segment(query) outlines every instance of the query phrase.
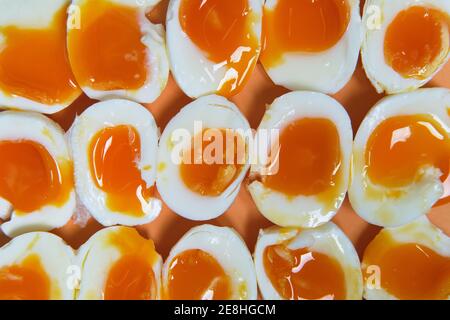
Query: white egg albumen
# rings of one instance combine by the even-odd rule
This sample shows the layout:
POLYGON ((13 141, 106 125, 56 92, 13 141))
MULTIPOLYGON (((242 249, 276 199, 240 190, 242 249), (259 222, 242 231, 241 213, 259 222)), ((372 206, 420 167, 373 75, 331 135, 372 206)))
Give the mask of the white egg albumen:
POLYGON ((234 229, 226 227, 219 227, 211 225, 200 225, 189 230, 177 243, 172 249, 163 267, 162 280, 162 286, 167 290, 169 279, 170 266, 174 258, 178 255, 188 250, 197 249, 204 251, 216 259, 230 278, 232 282, 232 293, 231 300, 257 300, 257 282, 253 263, 251 255, 245 243, 240 236, 234 229), (242 297, 244 287, 246 295, 242 297))
POLYGON ((124 213, 111 211, 106 205, 107 193, 98 187, 91 172, 89 150, 92 139, 103 129, 123 125, 132 126, 140 136, 141 144, 141 157, 138 165, 143 179, 149 188, 155 184, 158 143, 158 129, 152 114, 144 107, 134 102, 120 99, 115 99, 97 103, 93 105, 76 118, 69 134, 74 161, 76 187, 78 196, 83 204, 90 212, 94 218, 104 226, 109 226, 117 224, 132 226, 148 223, 157 218, 161 210, 162 205, 160 199, 152 198, 146 203, 142 198, 144 217, 134 217, 124 213))
MULTIPOLYGON (((194 44, 183 30, 180 24, 179 17, 179 12, 181 0, 171 0, 169 6, 167 13, 167 43, 170 60, 171 70, 174 77, 180 88, 189 96, 193 98, 197 98, 204 95, 217 93, 222 83, 223 79, 228 78, 227 73, 233 74, 233 69, 228 67, 226 63, 215 63, 209 60, 201 50, 194 44)), ((262 10, 263 0, 248 0, 249 6, 256 18, 252 20, 252 29, 257 38, 261 39, 262 21, 262 10)))
MULTIPOLYGON (((27 112, 5 111, 0 113, 0 141, 7 141, 26 140, 35 142, 43 146, 48 152, 59 166, 63 163, 72 162, 67 143, 63 130, 55 123, 46 117, 37 113, 27 112)), ((34 231, 47 231, 65 225, 71 217, 76 207, 76 197, 74 187, 72 187, 69 197, 65 203, 61 206, 47 205, 35 211, 19 216, 10 203, 0 197, 0 218, 5 221, 1 226, 1 230, 7 235, 11 237, 27 232, 34 231)))
POLYGON ((425 6, 442 10, 450 16, 450 2, 441 0, 398 0, 394 1, 376 0, 368 0, 365 2, 363 18, 364 37, 361 52, 363 65, 368 78, 379 93, 385 92, 389 94, 411 91, 420 87, 426 83, 443 67, 450 57, 450 50, 448 50, 449 35, 447 29, 447 34, 443 34, 443 45, 447 45, 447 53, 443 50, 440 57, 441 61, 435 71, 429 76, 423 80, 411 78, 405 78, 398 73, 385 62, 384 51, 384 41, 387 28, 395 18, 398 13, 414 5, 425 6))
POLYGON ((357 253, 352 243, 339 227, 337 227, 333 222, 329 222, 315 229, 285 229, 278 227, 272 227, 265 230, 261 230, 257 241, 254 255, 255 267, 260 291, 264 299, 269 300, 281 300, 283 299, 272 284, 265 270, 263 259, 266 247, 285 243, 288 249, 295 250, 303 248, 326 255, 336 260, 340 265, 344 273, 346 288, 346 300, 361 300, 363 292, 363 281, 359 258, 357 253))
MULTIPOLYGON (((327 210, 317 195, 289 197, 278 191, 269 189, 260 181, 253 179, 252 175, 262 171, 259 164, 253 164, 251 170, 252 174, 248 188, 260 212, 268 219, 278 225, 285 227, 302 227, 309 228, 318 226, 330 220, 336 213, 342 204, 348 187, 349 180, 353 133, 350 119, 345 109, 335 100, 325 94, 305 91, 298 91, 286 94, 276 99, 268 109, 258 129, 257 137, 261 136, 258 131, 264 130, 277 129, 281 130, 291 122, 303 118, 321 118, 328 119, 334 123, 339 134, 341 153, 341 168, 342 177, 339 188, 342 194, 335 199, 334 209, 327 210)), ((266 144, 269 148, 272 144, 269 139, 266 144)))
POLYGON ((440 199, 444 192, 444 188, 440 178, 442 174, 439 169, 430 167, 425 168, 421 180, 416 183, 395 190, 402 191, 403 194, 394 198, 388 196, 388 192, 394 189, 373 184, 365 172, 365 153, 366 145, 373 131, 385 120, 389 118, 404 115, 427 114, 433 115, 446 131, 450 134, 450 117, 448 110, 450 103, 450 90, 442 88, 433 88, 431 89, 421 89, 414 92, 395 95, 383 99, 374 106, 363 121, 355 137, 353 152, 352 173, 352 179, 349 189, 349 199, 354 210, 365 220, 372 224, 387 227, 396 227, 410 222, 427 213, 436 202, 440 199), (371 198, 367 193, 368 187, 380 194, 382 198, 371 198))
MULTIPOLYGON (((184 107, 167 125, 160 139, 158 159, 157 188, 164 202, 177 214, 191 220, 206 220, 213 219, 221 215, 229 208, 239 192, 241 184, 249 167, 249 161, 244 165, 239 175, 221 195, 215 197, 209 196, 203 196, 190 190, 184 183, 180 175, 179 165, 173 161, 174 151, 174 140, 181 130, 189 132, 191 137, 195 137, 194 123, 198 121, 202 122, 203 129, 234 129, 246 132, 251 130, 247 120, 233 103, 222 97, 215 95, 202 97, 184 107)), ((191 140, 179 142, 180 150, 185 150, 191 144, 191 140)), ((247 148, 249 140, 245 139, 247 148)))
MULTIPOLYGON (((350 20, 346 31, 337 44, 330 48, 322 52, 312 53, 288 52, 283 55, 283 62, 275 67, 263 66, 274 83, 285 87, 291 90, 306 90, 317 91, 329 94, 333 94, 339 91, 351 78, 356 68, 358 58, 362 40, 362 32, 359 0, 347 0, 350 7, 350 20)), ((276 6, 278 0, 267 0, 265 3, 265 10, 270 10, 276 6)))

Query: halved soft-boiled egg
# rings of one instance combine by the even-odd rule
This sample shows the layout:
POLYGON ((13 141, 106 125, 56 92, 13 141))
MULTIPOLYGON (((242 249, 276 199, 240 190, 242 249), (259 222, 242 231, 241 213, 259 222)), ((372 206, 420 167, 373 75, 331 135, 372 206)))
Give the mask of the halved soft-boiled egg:
POLYGON ((215 95, 200 98, 184 107, 167 125, 160 139, 158 158, 157 188, 165 203, 179 215, 192 220, 207 220, 215 218, 222 214, 229 208, 239 192, 241 182, 244 178, 249 167, 249 140, 252 134, 248 121, 234 104, 225 98, 215 95))
POLYGON ((106 226, 117 224, 128 225, 135 225, 144 224, 152 221, 159 215, 161 208, 161 201, 154 197, 155 188, 158 141, 158 129, 152 114, 145 108, 137 103, 126 100, 115 99, 94 104, 81 114, 75 121, 70 131, 70 137, 75 167, 75 178, 78 195, 84 205, 97 221, 106 226))
POLYGON ((4 221, 0 228, 6 235, 12 236, 31 231, 44 231, 63 226, 71 217, 75 209, 76 201, 73 179, 73 166, 67 143, 62 130, 57 124, 44 116, 36 113, 5 111, 0 113, 0 218, 4 221))
POLYGON ((192 229, 186 233, 172 249, 163 267, 162 280, 163 298, 173 300, 255 300, 257 296, 257 286, 255 273, 251 255, 241 237, 231 228, 208 225, 202 225, 192 229))
POLYGON ((260 291, 264 299, 307 300, 353 300, 362 299, 363 289, 363 280, 358 256, 351 242, 343 232, 334 223, 330 222, 315 229, 286 229, 275 227, 260 231, 254 255, 258 283, 260 291))
POLYGON ((0 108, 6 108, 36 111, 49 114, 57 112, 68 106, 80 95, 81 91, 76 83, 67 58, 66 45, 66 10, 70 1, 66 0, 37 0, 32 2, 25 0, 6 0, 0 2, 0 108))
POLYGON ((91 98, 102 100, 110 98, 126 98, 142 103, 151 103, 161 94, 167 83, 169 69, 165 46, 165 36, 163 27, 152 23, 147 19, 146 15, 160 0, 141 1, 131 0, 73 0, 67 28, 68 32, 67 42, 70 61, 76 79, 83 91, 91 98))
POLYGON ((421 89, 417 91, 388 97, 382 100, 372 108, 360 126, 354 142, 353 157, 352 180, 349 190, 349 197, 353 208, 365 220, 375 225, 394 227, 410 222, 427 213, 431 207, 439 201, 447 203, 450 199, 450 90, 441 88, 421 89))
POLYGON ((395 1, 373 0, 366 0, 363 17, 364 37, 362 48, 362 59, 366 73, 368 77, 378 92, 397 93, 411 91, 425 84, 440 70, 450 57, 450 2, 443 0, 426 0, 422 1, 402 0, 395 1))
POLYGON ((268 108, 256 134, 258 147, 266 154, 266 161, 261 161, 262 157, 252 165, 248 188, 258 208, 263 215, 274 223, 286 227, 315 227, 328 221, 334 216, 344 200, 348 185, 353 134, 350 119, 344 108, 335 100, 321 93, 301 91, 289 93, 280 97, 268 108), (278 135, 272 134, 274 129, 278 135))
POLYGON ((231 96, 239 93, 247 82, 255 67, 260 53, 260 48, 262 13, 262 0, 235 0, 231 3, 223 0, 171 0, 167 14, 167 41, 172 72, 177 82, 181 88, 188 96, 196 98, 203 95, 216 93, 225 96, 231 96))
POLYGON ((261 61, 270 78, 277 84, 293 90, 310 90, 333 94, 340 90, 350 79, 356 67, 362 38, 360 10, 359 0, 266 0, 264 6, 263 31, 263 50, 261 54, 261 61))
POLYGON ((80 285, 77 296, 78 300, 154 300, 160 298, 160 281, 162 262, 160 255, 156 251, 153 241, 143 238, 135 229, 127 227, 110 227, 97 232, 79 249, 77 257, 81 273, 80 285))
POLYGON ((362 263, 365 284, 364 297, 371 300, 393 299, 408 300, 450 300, 450 237, 446 235, 425 217, 421 217, 413 222, 397 228, 385 228, 374 238, 365 251, 362 263))
POLYGON ((16 237, 0 249, 0 300, 70 300, 74 299, 75 293, 76 279, 70 279, 72 268, 74 261, 74 253, 72 249, 64 243, 62 239, 52 234, 44 232, 32 232, 16 237))

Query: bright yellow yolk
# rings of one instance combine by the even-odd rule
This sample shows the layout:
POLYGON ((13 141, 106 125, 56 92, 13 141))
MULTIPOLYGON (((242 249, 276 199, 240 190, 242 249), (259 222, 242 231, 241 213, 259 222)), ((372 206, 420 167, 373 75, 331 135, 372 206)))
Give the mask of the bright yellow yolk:
POLYGON ((129 90, 138 89, 143 86, 147 78, 147 49, 141 41, 142 35, 140 28, 138 9, 116 4, 109 0, 85 1, 80 5, 81 29, 70 29, 68 37, 68 48, 71 64, 78 83, 82 86, 86 86, 98 90, 114 90, 125 89, 129 90))
POLYGON ((42 145, 32 141, 22 140, 15 141, 0 141, 0 197, 7 200, 14 208, 17 214, 27 214, 47 205, 62 206, 67 200, 73 187, 73 172, 72 163, 67 161, 59 165, 42 145))
POLYGON ((67 58, 66 47, 66 15, 64 6, 54 17, 50 27, 43 29, 26 29, 14 26, 0 27, 0 37, 4 38, 0 45, 0 89, 9 95, 23 97, 41 103, 50 105, 68 102, 81 93, 75 81, 67 58))
POLYGON ((293 300, 314 299, 332 299, 341 300, 346 298, 346 289, 344 273, 339 263, 335 259, 323 254, 306 249, 290 250, 284 244, 268 246, 264 251, 263 262, 266 273, 272 284, 279 294, 285 299, 293 300))
POLYGON ((249 5, 248 0, 233 0, 232 5, 226 0, 182 0, 179 11, 179 18, 180 24, 183 30, 197 47, 205 53, 208 59, 215 63, 220 64, 224 63, 230 68, 218 89, 221 95, 227 96, 231 96, 236 94, 240 91, 247 81, 256 64, 259 53, 259 41, 253 30, 254 15, 249 5))
POLYGON ((0 300, 49 300, 51 297, 51 283, 47 273, 41 263, 39 255, 34 254, 30 254, 19 264, 17 264, 0 268, 0 300))
POLYGON ((121 253, 121 257, 113 265, 108 273, 104 291, 104 300, 145 300, 156 299, 157 293, 156 279, 153 270, 153 265, 155 264, 157 257, 153 241, 142 238, 133 228, 121 228, 120 230, 111 234, 109 240, 110 244, 118 248, 121 253))
POLYGON ((89 151, 91 173, 98 187, 102 190, 107 193, 107 205, 109 209, 133 216, 144 216, 143 206, 153 195, 154 191, 153 187, 147 188, 145 181, 143 181, 138 165, 141 155, 141 145, 139 133, 133 127, 125 125, 106 128, 97 133, 92 139, 89 151))
MULTIPOLYGON (((364 254, 363 263, 365 266, 376 265, 380 268, 381 280, 381 287, 391 294, 400 299, 410 300, 413 299, 427 300, 432 299, 446 299, 450 294, 450 258, 442 256, 425 246, 414 243, 397 243, 389 234, 381 233, 369 244, 364 254)), ((362 274, 368 274, 366 271, 362 274)))
POLYGON ((231 280, 222 267, 215 258, 206 252, 198 249, 191 249, 183 252, 176 256, 170 264, 168 278, 169 280, 166 294, 168 299, 177 300, 225 300, 231 298, 232 290, 231 280))
POLYGON ((346 0, 278 0, 274 8, 265 8, 263 22, 263 32, 264 36, 263 51, 261 57, 262 62, 265 66, 273 67, 282 62, 283 54, 292 52, 315 53, 324 51, 336 45, 345 33, 347 29, 350 19, 350 8, 346 0))
POLYGON ((439 61, 436 60, 442 50, 448 51, 448 42, 447 48, 443 48, 443 43, 442 38, 443 28, 448 28, 450 20, 444 14, 437 10, 419 6, 413 6, 398 13, 386 30, 384 45, 384 54, 386 62, 397 72, 406 78, 424 79, 433 73, 438 66, 439 61))

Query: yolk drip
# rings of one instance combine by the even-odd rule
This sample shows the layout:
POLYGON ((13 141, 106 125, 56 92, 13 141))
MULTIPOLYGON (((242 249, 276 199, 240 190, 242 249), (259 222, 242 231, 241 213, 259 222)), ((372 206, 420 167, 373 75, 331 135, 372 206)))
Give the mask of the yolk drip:
POLYGON ((346 32, 350 19, 350 8, 346 0, 278 0, 274 8, 265 8, 263 22, 263 51, 261 57, 262 63, 266 66, 272 67, 282 62, 283 54, 292 52, 315 53, 324 51, 336 45, 346 32))
POLYGON ((191 190, 203 196, 218 196, 226 190, 240 174, 246 156, 245 145, 243 138, 229 129, 207 129, 193 139, 192 148, 184 154, 183 162, 180 166, 180 175, 185 185, 191 190), (195 142, 203 140, 201 146, 195 142))
POLYGON ((167 291, 167 299, 178 300, 223 300, 230 299, 232 292, 230 279, 216 259, 206 252, 198 249, 191 249, 183 252, 176 256, 172 261, 169 268, 169 281, 167 291))
POLYGON ((68 161, 58 164, 44 147, 36 142, 24 140, 19 140, 15 141, 0 141, 0 197, 8 201, 14 208, 17 214, 27 214, 47 205, 62 206, 67 200, 73 187, 73 172, 72 163, 68 161))
POLYGON ((443 49, 442 33, 442 27, 448 27, 448 17, 446 22, 444 14, 437 10, 418 6, 412 6, 398 14, 387 28, 384 43, 384 54, 386 62, 397 72, 405 78, 410 78, 423 79, 427 77, 435 71, 440 61, 435 61, 442 49, 448 52, 448 47, 443 49))
POLYGON ((51 284, 48 276, 41 263, 39 256, 35 254, 31 254, 24 259, 20 264, 8 266, 0 268, 0 300, 49 300, 51 297, 51 284))
POLYGON ((197 47, 205 53, 208 59, 215 63, 220 64, 224 63, 229 69, 217 90, 224 96, 231 96, 237 94, 242 88, 248 80, 251 73, 256 65, 260 50, 259 45, 259 40, 252 30, 254 20, 253 13, 248 3, 248 0, 234 0, 231 6, 229 1, 219 0, 182 0, 179 11, 179 18, 180 24, 183 30, 197 47))
MULTIPOLYGON (((369 245, 364 254, 363 263, 365 266, 376 265, 380 268, 381 282, 381 287, 399 299, 418 299, 422 300, 439 299, 446 299, 450 294, 450 258, 442 256, 425 246, 414 243, 396 243, 389 234, 380 233, 369 245)), ((364 272, 365 276, 369 273, 364 272)))
POLYGON ((51 105, 69 102, 79 95, 80 91, 75 81, 67 58, 66 47, 66 15, 64 6, 54 17, 50 27, 43 29, 26 29, 14 26, 0 27, 0 36, 5 37, 0 46, 0 89, 10 95, 23 97, 41 103, 51 105))
POLYGON ((92 176, 98 187, 107 194, 107 205, 111 210, 134 216, 144 216, 143 207, 153 195, 154 191, 153 187, 147 188, 145 181, 142 178, 138 165, 141 155, 141 143, 139 134, 134 127, 124 125, 113 127, 109 127, 102 130, 95 135, 91 141, 89 156, 92 176))
POLYGON ((80 6, 81 24, 80 28, 70 30, 68 36, 68 48, 71 64, 78 83, 82 86, 87 86, 96 90, 131 90, 138 89, 143 86, 147 78, 147 49, 141 41, 142 35, 140 28, 138 10, 108 1, 102 0, 100 1, 86 1, 80 6))
POLYGON ((346 298, 346 289, 344 272, 338 262, 334 259, 326 255, 306 249, 290 250, 284 245, 271 245, 264 250, 263 262, 266 273, 272 284, 277 291, 283 298, 291 300, 316 299, 332 299, 341 300, 346 298))

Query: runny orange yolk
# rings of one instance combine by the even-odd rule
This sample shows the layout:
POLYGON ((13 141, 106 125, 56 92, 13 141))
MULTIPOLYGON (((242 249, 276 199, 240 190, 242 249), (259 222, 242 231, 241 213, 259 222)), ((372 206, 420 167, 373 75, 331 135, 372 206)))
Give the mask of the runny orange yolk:
POLYGON ((141 143, 139 134, 134 127, 126 125, 105 128, 100 131, 92 138, 89 151, 91 174, 97 186, 107 194, 107 206, 110 210, 133 216, 144 216, 143 205, 153 196, 154 190, 153 186, 148 188, 145 181, 142 179, 141 172, 138 165, 141 155, 141 143))
POLYGON ((31 29, 14 26, 0 26, 0 33, 2 37, 0 53, 0 89, 8 95, 23 97, 44 104, 50 105, 68 103, 79 95, 80 91, 75 81, 67 58, 66 47, 66 15, 64 7, 56 13, 50 26, 42 29, 31 29))
POLYGON ((104 300, 152 300, 157 298, 157 288, 155 275, 153 271, 153 265, 155 264, 157 257, 153 241, 142 238, 135 229, 123 227, 109 236, 109 243, 118 248, 121 253, 121 257, 115 262, 109 271, 104 289, 104 300))
POLYGON ((199 249, 191 249, 183 252, 179 254, 171 261, 169 269, 168 282, 166 290, 167 299, 176 300, 226 300, 231 298, 232 290, 231 280, 222 267, 215 258, 208 253, 199 249))
POLYGON ((62 206, 67 200, 73 187, 73 172, 72 163, 68 161, 57 163, 44 146, 36 142, 25 140, 18 140, 16 141, 0 141, 0 197, 8 201, 13 207, 17 214, 26 214, 39 209, 47 205, 62 206))
POLYGON ((80 6, 80 29, 73 28, 68 31, 68 48, 70 60, 74 73, 79 84, 98 90, 132 90, 142 88, 148 76, 146 47, 141 41, 142 35, 139 23, 139 10, 126 6, 117 4, 107 0, 100 0, 94 2, 85 0, 80 6))
POLYGON ((206 54, 207 58, 211 61, 218 64, 224 63, 229 69, 221 83, 218 89, 219 93, 225 96, 231 96, 237 94, 243 87, 248 80, 251 73, 256 65, 260 50, 258 37, 253 33, 254 14, 251 9, 247 0, 233 0, 232 6, 228 0, 182 0, 179 11, 179 19, 181 27, 195 45, 206 54))
POLYGON ((0 268, 0 300, 49 300, 51 297, 51 282, 44 268, 41 263, 39 256, 35 254, 30 254, 19 264, 16 264, 0 268))
MULTIPOLYGON (((384 233, 380 233, 369 245, 366 249, 363 259, 363 265, 368 266, 375 265, 379 267, 381 284, 382 288, 399 299, 411 300, 414 299, 435 300, 446 299, 450 294, 450 258, 442 256, 428 247, 414 243, 398 243, 388 234, 384 233)), ((367 282, 370 272, 363 270, 367 282)))
POLYGON ((263 51, 261 57, 262 63, 266 66, 273 67, 282 62, 283 54, 292 52, 313 53, 322 52, 336 45, 346 32, 350 19, 350 8, 347 0, 278 0, 273 8, 265 8, 263 20, 263 51))
POLYGON ((340 265, 335 259, 321 253, 311 251, 307 249, 290 250, 283 244, 269 246, 265 249, 263 257, 263 262, 266 274, 274 287, 283 299, 296 300, 328 299, 343 300, 346 296, 346 289, 344 273, 340 265))
MULTIPOLYGON (((447 43, 447 48, 443 48, 443 28, 448 28, 450 19, 438 10, 419 6, 413 6, 398 13, 386 30, 384 45, 384 51, 385 61, 397 72, 405 78, 410 78, 423 79, 431 75, 439 65, 440 61, 436 61, 442 50, 448 53, 448 40, 447 43)), ((446 57, 447 53, 443 56, 446 57)))

